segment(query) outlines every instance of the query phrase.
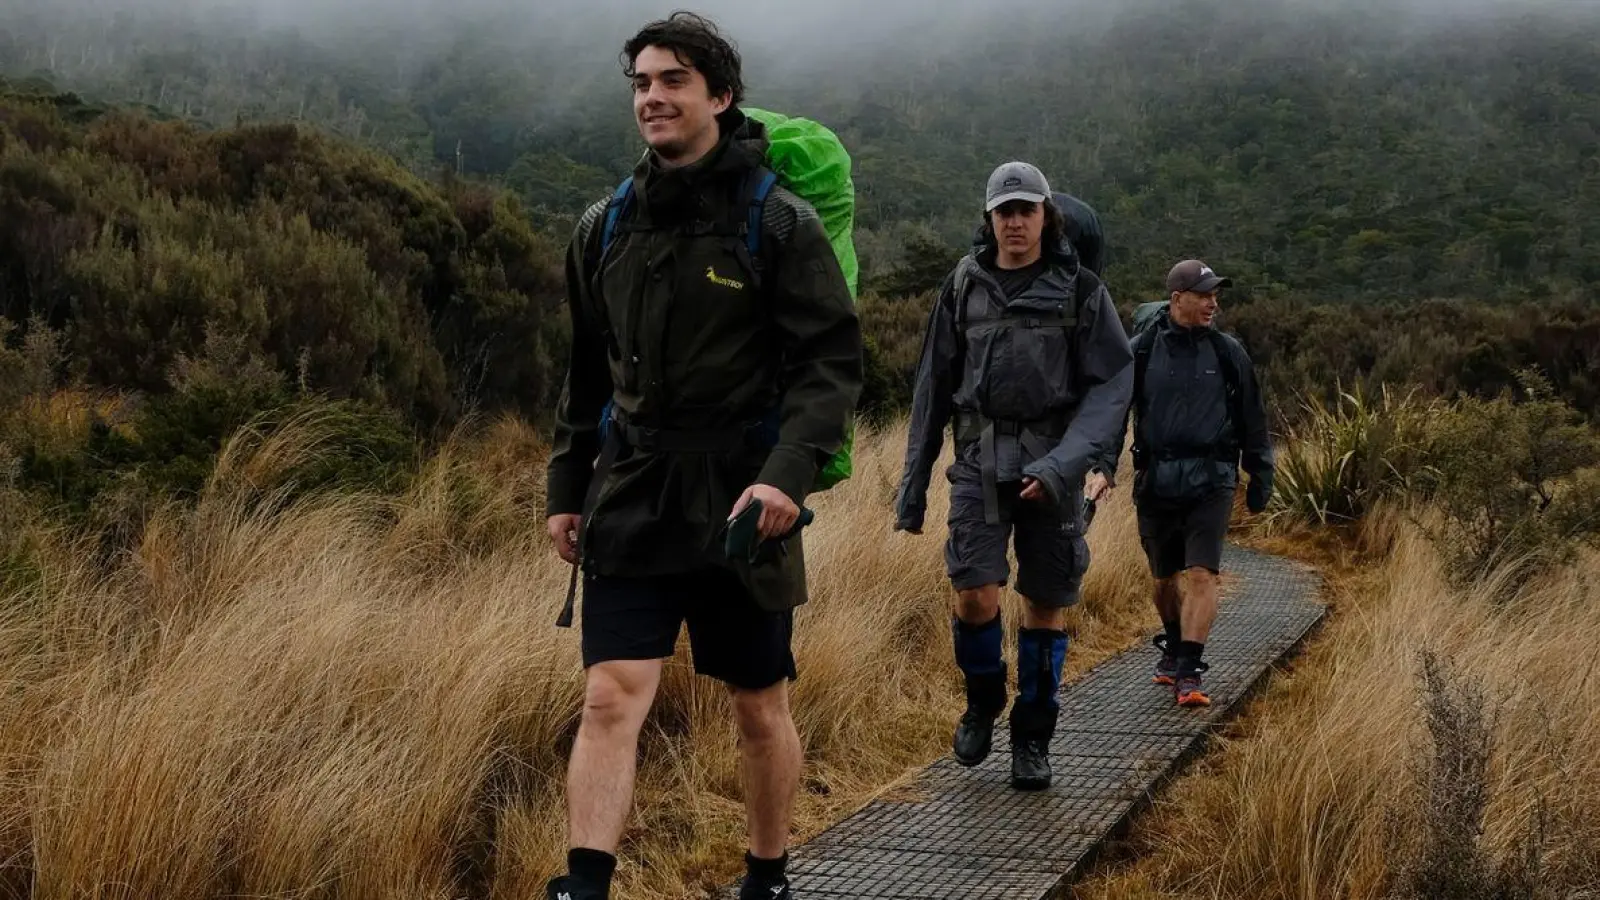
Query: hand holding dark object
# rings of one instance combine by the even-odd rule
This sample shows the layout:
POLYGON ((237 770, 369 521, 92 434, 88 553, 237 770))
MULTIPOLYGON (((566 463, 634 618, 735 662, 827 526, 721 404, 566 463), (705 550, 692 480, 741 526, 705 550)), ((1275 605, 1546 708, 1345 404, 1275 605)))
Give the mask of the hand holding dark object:
POLYGON ((1048 494, 1042 482, 1036 479, 1028 477, 1024 479, 1024 485, 1020 495, 1021 499, 1029 501, 1045 501, 1049 499, 1048 494))
MULTIPOLYGON (((730 518, 724 528, 724 552, 731 559, 742 558, 750 562, 755 562, 765 537, 761 534, 760 523, 765 520, 764 503, 759 499, 752 499, 730 518)), ((780 542, 794 536, 814 521, 814 512, 808 508, 800 508, 790 528, 775 537, 780 542)))
POLYGON ((1271 474, 1264 473, 1251 476, 1247 488, 1246 500, 1248 509, 1253 513, 1259 513, 1265 510, 1272 493, 1273 483, 1271 474))
POLYGON ((778 488, 763 484, 755 484, 746 489, 734 506, 730 517, 730 521, 751 506, 759 504, 761 509, 759 527, 760 538, 767 539, 790 532, 801 512, 797 504, 778 488))
POLYGON ((549 517, 547 521, 547 529, 559 555, 566 563, 573 564, 577 563, 577 536, 581 526, 582 517, 574 514, 563 514, 549 517))

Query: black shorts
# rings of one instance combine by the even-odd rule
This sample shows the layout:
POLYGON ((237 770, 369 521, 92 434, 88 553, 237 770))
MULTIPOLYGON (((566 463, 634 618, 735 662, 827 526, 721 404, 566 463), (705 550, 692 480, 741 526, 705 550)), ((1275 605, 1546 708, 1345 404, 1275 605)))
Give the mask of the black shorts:
POLYGON ((793 613, 768 611, 760 608, 733 572, 712 568, 692 573, 640 578, 585 576, 582 606, 582 652, 584 668, 607 661, 662 659, 672 657, 682 625, 686 620, 695 671, 738 688, 758 690, 797 676, 791 645, 793 613))
POLYGON ((1079 602, 1081 582, 1090 562, 1088 546, 1082 535, 1064 523, 1052 503, 1020 500, 1021 482, 1007 482, 998 484, 1000 523, 986 523, 981 483, 962 481, 952 483, 945 557, 948 575, 956 591, 969 590, 989 585, 1006 585, 1010 572, 1006 546, 1014 531, 1018 570, 1017 591, 1031 603, 1043 608, 1067 608, 1079 602))
POLYGON ((1165 504, 1153 501, 1139 504, 1137 514, 1139 535, 1152 573, 1158 579, 1169 578, 1188 568, 1203 568, 1219 573, 1223 547, 1232 512, 1234 489, 1220 489, 1198 501, 1185 504, 1165 504))

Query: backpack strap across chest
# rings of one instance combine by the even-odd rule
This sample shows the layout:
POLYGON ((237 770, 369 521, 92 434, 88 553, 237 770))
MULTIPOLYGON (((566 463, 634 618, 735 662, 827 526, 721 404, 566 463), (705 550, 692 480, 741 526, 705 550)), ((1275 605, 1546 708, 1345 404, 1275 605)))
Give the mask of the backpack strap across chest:
POLYGON ((1080 266, 1074 285, 1074 296, 1071 308, 1059 316, 1033 315, 1005 312, 1000 315, 974 321, 970 319, 968 296, 972 280, 971 270, 979 265, 971 256, 963 259, 956 270, 952 288, 955 305, 954 322, 958 336, 978 325, 995 322, 1016 327, 1055 327, 1074 328, 1078 323, 1082 309, 1099 288, 1100 280, 1092 271, 1080 266))
MULTIPOLYGON (((1041 430, 1053 433, 1066 426, 1067 422, 1060 414, 1036 421, 995 420, 978 413, 957 411, 955 425, 955 438, 959 445, 978 440, 986 524, 996 524, 1000 521, 997 437, 1014 435, 1029 456, 1036 459, 1047 455, 1050 449, 1041 430)), ((966 332, 977 327, 1059 328, 1071 331, 1077 329, 1083 307, 1098 291, 1100 282, 1097 276, 1081 265, 1074 281, 1074 295, 1069 309, 1057 316, 1042 315, 1004 310, 998 315, 971 321, 968 313, 972 268, 978 264, 970 255, 960 263, 953 278, 954 321, 958 345, 965 354, 966 332)))
MULTIPOLYGON (((1245 429, 1241 375, 1227 336, 1213 329, 1208 329, 1205 333, 1213 348, 1224 383, 1227 407, 1235 432, 1235 450, 1243 446, 1245 429)), ((1133 398, 1132 405, 1135 413, 1141 417, 1140 404, 1144 400, 1148 368, 1160 327, 1158 322, 1137 334, 1133 343, 1134 359, 1133 398)), ((1149 448, 1139 446, 1137 427, 1135 433, 1135 469, 1144 469, 1149 448)))
MULTIPOLYGON (((735 229, 743 241, 758 275, 762 264, 763 215, 766 203, 779 178, 770 168, 762 166, 750 170, 742 185, 741 191, 744 216, 735 229)), ((630 175, 619 184, 608 201, 602 218, 598 247, 588 266, 591 276, 597 274, 606 257, 622 232, 628 215, 632 210, 636 192, 635 179, 630 175)))

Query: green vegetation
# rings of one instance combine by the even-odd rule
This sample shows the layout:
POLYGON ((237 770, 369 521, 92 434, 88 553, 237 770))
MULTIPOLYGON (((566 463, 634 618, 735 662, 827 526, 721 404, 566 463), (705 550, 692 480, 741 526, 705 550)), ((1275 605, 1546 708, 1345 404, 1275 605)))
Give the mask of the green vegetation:
MULTIPOLYGON (((567 343, 560 255, 577 211, 612 187, 639 148, 614 56, 621 34, 535 29, 508 11, 427 31, 402 15, 353 27, 274 30, 221 11, 179 22, 164 13, 32 4, 0 30, 0 68, 16 79, 0 90, 0 313, 6 321, 4 409, 21 410, 62 388, 79 391, 87 425, 70 442, 12 412, 5 440, 20 479, 82 516, 102 497, 193 495, 228 433, 288 420, 330 400, 349 415, 350 455, 376 467, 350 476, 362 484, 394 484, 413 437, 436 439, 471 413, 509 411, 539 423, 551 408, 567 343)), ((1390 413, 1459 400, 1488 416, 1535 371, 1554 407, 1600 416, 1600 310, 1583 288, 1600 277, 1600 173, 1588 160, 1600 126, 1600 20, 1554 11, 1421 22, 1394 11, 1359 18, 1271 0, 1144 2, 1068 23, 1039 12, 1025 33, 964 47, 891 48, 882 60, 846 60, 746 45, 753 104, 819 118, 839 132, 855 157, 868 362, 862 412, 881 423, 905 409, 931 294, 971 237, 977 186, 1001 156, 1029 157, 1102 212, 1110 240, 1109 284, 1124 310, 1151 296, 1171 260, 1199 254, 1236 278, 1222 317, 1257 359, 1288 448, 1283 520, 1349 521, 1391 492, 1425 486, 1444 497, 1470 488, 1424 480, 1395 454, 1421 453, 1416 435, 1397 432, 1390 413)), ((1479 512, 1496 543, 1510 512, 1479 512)), ((1521 491, 1544 497, 1538 471, 1521 491)))
POLYGON ((294 125, 256 125, 218 131, 85 105, 75 96, 0 87, 0 307, 7 334, 0 351, 0 449, 14 480, 47 505, 115 534, 129 535, 166 498, 192 498, 201 491, 225 442, 246 426, 266 433, 282 423, 315 419, 319 450, 294 471, 292 490, 398 488, 415 460, 417 439, 434 440, 474 413, 510 412, 538 420, 559 388, 555 363, 566 351, 558 250, 533 229, 512 196, 453 178, 427 184, 374 151, 294 125))
MULTIPOLYGON (((974 35, 949 48, 889 42, 875 58, 845 59, 814 46, 780 52, 765 34, 743 34, 755 105, 819 118, 839 132, 857 158, 862 253, 869 287, 886 293, 919 288, 901 269, 925 270, 918 239, 958 248, 972 231, 981 179, 1005 156, 1028 156, 1107 219, 1113 293, 1129 302, 1154 292, 1173 259, 1197 254, 1236 274, 1240 296, 1382 301, 1443 297, 1500 302, 1574 297, 1600 274, 1600 171, 1585 163, 1600 138, 1600 20, 1556 7, 1414 20, 1398 12, 1362 12, 1275 0, 1164 0, 1122 5, 1116 13, 1045 15, 1005 39, 974 35)), ((425 26, 398 13, 355 29, 268 30, 249 23, 41 7, 0 33, 0 56, 14 73, 211 124, 297 119, 379 146, 420 171, 448 168, 501 181, 556 233, 630 167, 638 146, 615 56, 630 23, 613 18, 573 43, 531 11, 475 14, 425 26)))
POLYGON ((1533 371, 1523 371, 1518 389, 1489 398, 1463 397, 1449 403, 1420 400, 1415 392, 1399 394, 1386 390, 1377 399, 1357 391, 1341 394, 1337 403, 1327 405, 1313 396, 1286 432, 1275 494, 1263 524, 1275 526, 1354 524, 1384 502, 1414 501, 1430 510, 1422 529, 1438 544, 1447 571, 1458 585, 1481 584, 1493 573, 1506 590, 1515 589, 1523 577, 1560 568, 1573 560, 1581 547, 1600 545, 1600 432, 1552 393, 1549 383, 1533 371))
MULTIPOLYGON (((548 627, 568 577, 542 534, 542 434, 568 346, 561 257, 577 212, 612 188, 639 152, 614 54, 630 23, 555 28, 548 8, 429 30, 400 12, 331 29, 272 29, 226 12, 138 12, 113 4, 25 0, 0 25, 0 265, 0 673, 8 687, 0 731, 0 895, 274 894, 529 896, 561 858, 558 770, 582 696, 576 644, 548 627)), ((1009 38, 897 44, 875 59, 780 55, 746 41, 755 105, 823 120, 854 153, 867 356, 864 414, 860 475, 829 495, 808 555, 823 578, 808 609, 797 701, 808 764, 801 823, 815 829, 944 745, 956 695, 938 635, 946 585, 929 542, 859 539, 884 528, 930 296, 970 240, 982 178, 1004 157, 1029 157, 1101 212, 1109 235, 1111 289, 1124 311, 1154 296, 1171 261, 1199 255, 1237 279, 1222 316, 1258 362, 1283 440, 1277 497, 1259 523, 1354 553, 1331 586, 1346 614, 1274 701, 1287 717, 1263 720, 1143 838, 1143 893, 1110 887, 1103 896, 1532 896, 1597 883, 1591 654, 1599 638, 1600 470, 1600 171, 1600 18, 1545 8, 1421 22, 1396 13, 1323 12, 1295 0, 1140 0, 1111 9, 1019 15, 1009 38), (1410 652, 1428 646, 1419 704, 1410 652)), ((675 897, 726 879, 743 835, 727 712, 670 671, 644 755, 641 811, 621 883, 639 897, 675 897)), ((1125 647, 1149 615, 1130 506, 1112 501, 1102 514, 1073 666, 1125 647)))

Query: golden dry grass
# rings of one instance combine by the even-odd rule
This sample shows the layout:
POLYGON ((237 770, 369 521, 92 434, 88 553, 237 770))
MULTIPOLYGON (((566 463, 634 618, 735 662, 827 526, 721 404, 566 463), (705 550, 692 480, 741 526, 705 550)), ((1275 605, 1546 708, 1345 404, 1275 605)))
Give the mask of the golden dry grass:
POLYGON ((1438 555, 1407 517, 1387 510, 1364 525, 1355 556, 1320 535, 1317 554, 1333 574, 1334 620, 1305 657, 1275 681, 1214 752, 1154 806, 1116 864, 1107 867, 1073 894, 1080 899, 1203 897, 1296 900, 1409 896, 1393 874, 1409 864, 1439 807, 1427 802, 1417 774, 1435 752, 1425 724, 1419 653, 1431 649, 1447 661, 1457 678, 1481 678, 1492 725, 1482 846, 1488 862, 1514 867, 1532 829, 1544 837, 1543 894, 1473 893, 1472 897, 1544 896, 1570 898, 1600 896, 1600 734, 1600 720, 1590 704, 1600 684, 1600 555, 1590 554, 1565 572, 1514 587, 1510 602, 1497 605, 1498 586, 1486 583, 1463 595, 1447 587, 1438 555))
MULTIPOLYGON (((157 512, 133 552, 107 566, 61 535, 39 531, 36 565, 0 603, 0 896, 40 898, 534 898, 565 856, 562 776, 582 697, 577 633, 552 626, 569 574, 548 548, 538 515, 543 451, 528 429, 505 422, 439 453, 404 497, 326 496, 288 504, 277 491, 277 473, 317 446, 315 417, 278 436, 240 436, 195 507, 157 512)), ((904 444, 903 430, 861 437, 856 478, 813 501, 820 518, 808 535, 813 601, 798 613, 794 705, 807 759, 795 835, 803 839, 945 751, 961 702, 949 642, 940 535, 893 535, 890 510, 904 444)), ((695 897, 738 873, 744 832, 737 751, 727 698, 715 683, 694 677, 683 654, 671 662, 642 743, 639 791, 618 874, 618 895, 636 898, 695 897)), ((1089 540, 1096 557, 1083 606, 1073 617, 1072 674, 1125 645, 1150 624, 1146 579, 1124 493, 1104 507, 1089 540)), ((943 481, 936 478, 929 525, 944 515, 943 481)))

